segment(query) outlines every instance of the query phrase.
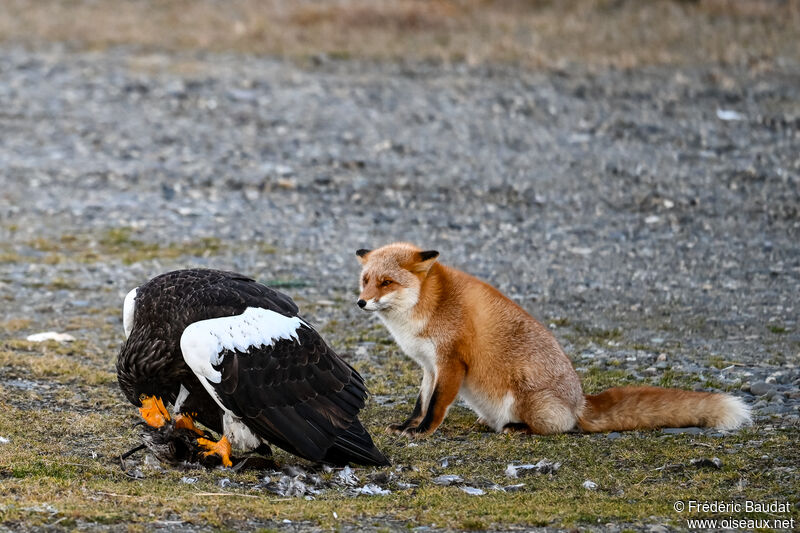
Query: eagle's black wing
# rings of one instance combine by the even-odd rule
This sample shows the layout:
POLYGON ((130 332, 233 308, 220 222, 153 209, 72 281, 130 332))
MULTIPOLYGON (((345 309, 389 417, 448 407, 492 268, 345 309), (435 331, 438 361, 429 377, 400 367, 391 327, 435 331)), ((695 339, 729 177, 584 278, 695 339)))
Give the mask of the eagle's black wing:
MULTIPOLYGON (((238 273, 206 269, 187 269, 169 272, 158 276, 129 292, 125 299, 123 310, 123 323, 127 339, 121 348, 116 364, 119 384, 128 399, 138 407, 140 395, 161 397, 166 402, 175 402, 181 382, 185 379, 195 380, 184 362, 179 344, 182 334, 187 326, 199 321, 220 317, 239 315, 249 307, 265 308, 285 316, 295 316, 299 309, 289 296, 268 287, 238 273)), ((187 387, 194 392, 204 393, 199 384, 187 383, 187 387)), ((204 409, 200 416, 210 414, 204 409)), ((202 400, 202 405, 208 405, 208 401, 202 400)))
POLYGON ((356 417, 367 395, 362 376, 335 353, 311 327, 298 317, 289 317, 267 309, 250 307, 240 315, 202 321, 187 327, 181 339, 181 347, 185 361, 225 410, 239 418, 257 435, 292 453, 311 460, 335 463, 389 464, 356 417))

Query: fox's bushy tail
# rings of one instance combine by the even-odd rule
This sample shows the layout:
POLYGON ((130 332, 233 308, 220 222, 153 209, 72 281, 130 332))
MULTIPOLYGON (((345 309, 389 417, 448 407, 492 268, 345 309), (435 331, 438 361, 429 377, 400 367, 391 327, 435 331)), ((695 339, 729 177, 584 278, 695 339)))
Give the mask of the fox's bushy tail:
POLYGON ((751 422, 750 409, 741 399, 725 394, 689 391, 645 386, 643 387, 615 387, 596 395, 585 395, 586 403, 578 421, 580 428, 588 432, 618 431, 650 428, 700 426, 715 427, 721 429, 734 429, 751 422))

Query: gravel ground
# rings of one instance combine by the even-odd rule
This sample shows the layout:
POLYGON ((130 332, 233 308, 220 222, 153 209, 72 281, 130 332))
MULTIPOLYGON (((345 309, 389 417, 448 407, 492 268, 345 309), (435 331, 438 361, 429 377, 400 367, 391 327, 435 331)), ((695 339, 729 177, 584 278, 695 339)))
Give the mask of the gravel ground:
MULTIPOLYGON (((800 394, 800 70, 788 65, 753 71, 715 68, 532 72, 514 70, 320 61, 308 67, 241 55, 145 55, 126 50, 86 53, 56 47, 42 52, 0 47, 0 242, 4 259, 0 266, 0 321, 30 319, 30 332, 57 329, 91 309, 119 308, 126 291, 163 270, 190 265, 234 269, 284 286, 321 328, 334 323, 364 325, 367 320, 354 306, 358 269, 353 250, 405 239, 441 251, 441 260, 490 281, 546 323, 551 323, 578 366, 610 362, 642 377, 673 369, 700 376, 696 386, 740 390, 760 421, 781 426, 797 426, 800 394), (214 238, 219 249, 205 258, 81 261, 59 248, 77 242, 93 248, 104 235, 123 228, 144 243, 186 244, 214 238)), ((369 357, 369 345, 354 347, 352 357, 369 357)), ((348 333, 329 328, 334 347, 348 333)), ((121 317, 115 314, 107 320, 121 331, 121 317)))

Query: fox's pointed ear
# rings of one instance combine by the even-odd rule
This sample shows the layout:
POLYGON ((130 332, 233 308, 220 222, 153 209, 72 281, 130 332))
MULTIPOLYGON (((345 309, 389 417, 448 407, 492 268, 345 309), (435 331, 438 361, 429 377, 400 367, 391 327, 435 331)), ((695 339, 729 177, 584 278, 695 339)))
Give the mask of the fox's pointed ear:
POLYGON ((356 251, 356 255, 361 263, 362 264, 366 263, 367 259, 367 255, 371 252, 371 250, 365 249, 359 249, 356 251))
POLYGON ((439 252, 435 250, 424 251, 418 252, 417 257, 418 261, 414 265, 412 270, 416 272, 427 272, 435 262, 439 255, 439 252))

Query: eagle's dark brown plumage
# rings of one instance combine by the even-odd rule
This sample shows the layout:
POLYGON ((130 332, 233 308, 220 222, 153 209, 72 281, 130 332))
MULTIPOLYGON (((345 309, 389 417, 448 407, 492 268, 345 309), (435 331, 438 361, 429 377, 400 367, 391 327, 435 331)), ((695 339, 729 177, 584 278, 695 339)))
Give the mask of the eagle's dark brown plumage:
MULTIPOLYGON (((249 448, 267 441, 305 459, 341 465, 348 463, 383 465, 388 463, 357 418, 367 395, 363 378, 331 349, 311 326, 297 316, 298 308, 289 297, 239 274, 213 270, 194 269, 170 272, 157 277, 131 292, 126 300, 124 320, 128 337, 119 354, 117 368, 119 384, 127 398, 136 406, 142 406, 143 399, 160 399, 167 403, 178 403, 175 411, 249 448)), ((162 405, 161 412, 169 418, 162 405)))

